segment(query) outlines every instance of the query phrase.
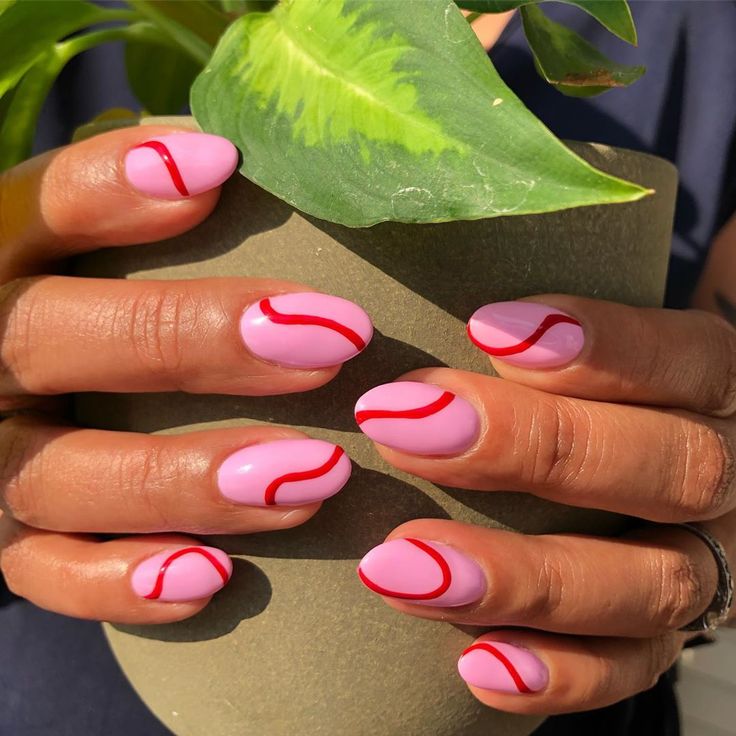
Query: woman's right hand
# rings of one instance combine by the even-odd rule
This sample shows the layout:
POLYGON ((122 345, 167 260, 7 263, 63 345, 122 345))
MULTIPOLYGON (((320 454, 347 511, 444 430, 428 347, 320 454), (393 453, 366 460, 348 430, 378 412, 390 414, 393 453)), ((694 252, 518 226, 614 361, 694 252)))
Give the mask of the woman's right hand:
POLYGON ((162 623, 197 614, 229 579, 232 567, 227 555, 183 534, 239 534, 289 528, 303 523, 317 512, 321 500, 338 491, 349 477, 350 461, 340 449, 287 428, 261 427, 210 430, 172 436, 155 436, 77 428, 64 423, 57 411, 59 395, 83 391, 116 392, 174 391, 251 395, 302 392, 323 385, 370 340, 372 329, 367 315, 351 302, 310 292, 307 286, 279 281, 242 278, 214 278, 183 281, 123 281, 44 275, 67 257, 99 248, 152 242, 184 232, 208 217, 219 197, 219 185, 235 171, 238 153, 225 139, 164 127, 137 127, 107 133, 27 161, 0 176, 0 407, 6 417, 0 426, 0 567, 10 590, 41 607, 71 616, 125 623, 162 623), (127 535, 101 542, 94 533, 127 535), (288 318, 281 315, 308 314, 313 319, 288 318))

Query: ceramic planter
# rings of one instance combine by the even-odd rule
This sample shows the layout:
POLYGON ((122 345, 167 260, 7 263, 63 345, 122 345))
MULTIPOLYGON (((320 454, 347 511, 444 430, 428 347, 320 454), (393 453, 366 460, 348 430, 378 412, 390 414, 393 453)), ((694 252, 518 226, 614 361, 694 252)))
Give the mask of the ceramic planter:
POLYGON ((354 573, 358 559, 398 524, 416 517, 441 517, 535 533, 559 530, 611 533, 622 527, 621 517, 557 505, 522 494, 472 492, 442 488, 387 467, 355 425, 351 411, 356 398, 369 388, 417 367, 443 365, 490 373, 487 358, 468 341, 464 328, 468 316, 481 304, 544 292, 564 292, 654 307, 662 302, 677 176, 672 166, 651 156, 586 144, 573 144, 574 149, 601 169, 656 189, 656 195, 632 204, 587 208, 546 215, 430 225, 384 224, 356 231, 306 217, 239 176, 226 185, 217 211, 192 233, 154 245, 104 251, 79 260, 78 273, 97 276, 170 279, 241 275, 292 279, 360 303, 373 318, 377 332, 374 342, 329 385, 305 394, 270 398, 170 395, 80 395, 76 410, 81 423, 110 429, 171 433, 201 428, 270 422, 296 426, 312 436, 340 443, 354 460, 354 478, 305 526, 286 532, 210 539, 235 557, 234 579, 201 615, 180 624, 146 627, 105 627, 116 656, 142 698, 164 723, 180 736, 476 736, 529 734, 540 719, 503 715, 479 705, 456 674, 456 657, 478 632, 399 615, 362 587, 354 573))

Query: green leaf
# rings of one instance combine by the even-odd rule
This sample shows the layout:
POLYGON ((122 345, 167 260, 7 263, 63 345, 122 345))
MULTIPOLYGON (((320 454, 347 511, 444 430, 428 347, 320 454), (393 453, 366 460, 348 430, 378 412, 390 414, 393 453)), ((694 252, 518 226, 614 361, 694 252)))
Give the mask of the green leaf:
MULTIPOLYGON (((593 17, 607 29, 625 41, 633 45, 637 44, 637 34, 629 6, 627 0, 555 0, 579 7, 593 17)), ((550 0, 455 0, 461 8, 481 13, 498 13, 528 5, 542 3, 550 0)))
POLYGON ((536 5, 527 5, 521 9, 523 28, 534 57, 536 66, 542 77, 563 93, 573 96, 591 96, 612 88, 628 86, 643 75, 645 67, 622 65, 610 60, 575 32, 550 19, 536 5))
POLYGON ((27 0, 4 6, 0 19, 0 45, 2 60, 0 67, 0 97, 15 86, 29 69, 43 57, 53 43, 79 29, 104 19, 106 11, 82 0, 55 0, 55 2, 31 2, 27 0))
POLYGON ((318 217, 351 226, 367 226, 381 221, 430 222, 543 212, 585 205, 636 200, 648 193, 640 187, 598 172, 573 154, 536 119, 501 81, 456 5, 446 0, 405 0, 399 3, 376 0, 287 0, 268 14, 248 14, 228 28, 209 64, 193 85, 191 103, 194 115, 204 130, 230 138, 244 153, 241 173, 296 207, 318 217))
POLYGON ((203 66, 191 60, 189 56, 177 48, 157 44, 130 42, 126 44, 125 58, 128 80, 133 92, 148 112, 155 115, 178 114, 187 103, 190 87, 203 66), (155 68, 155 74, 150 73, 155 68))

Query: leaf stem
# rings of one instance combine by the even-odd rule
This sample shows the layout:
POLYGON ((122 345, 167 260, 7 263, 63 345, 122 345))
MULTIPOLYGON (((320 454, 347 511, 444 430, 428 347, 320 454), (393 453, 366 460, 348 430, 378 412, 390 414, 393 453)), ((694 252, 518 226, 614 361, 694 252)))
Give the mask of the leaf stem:
POLYGON ((53 45, 23 78, 17 88, 0 128, 0 171, 10 168, 30 156, 38 118, 45 100, 56 79, 66 64, 76 55, 107 42, 123 40, 144 40, 150 42, 167 44, 168 40, 162 36, 151 23, 141 22, 132 25, 101 29, 73 37, 53 45))
POLYGON ((168 17, 147 0, 128 0, 129 4, 143 17, 147 18, 174 42, 180 48, 198 63, 204 66, 209 60, 212 53, 212 47, 205 41, 190 30, 168 17))

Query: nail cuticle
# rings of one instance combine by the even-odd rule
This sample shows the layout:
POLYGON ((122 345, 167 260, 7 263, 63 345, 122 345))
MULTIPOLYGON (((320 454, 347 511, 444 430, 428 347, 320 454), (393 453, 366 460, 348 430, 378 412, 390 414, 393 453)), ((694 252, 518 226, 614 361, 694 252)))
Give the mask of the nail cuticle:
POLYGON ((381 544, 369 551, 363 558, 358 567, 358 575, 365 586, 377 594, 422 605, 441 607, 460 607, 475 603, 485 596, 487 583, 483 571, 476 561, 451 546, 438 542, 413 538, 399 538, 381 544))
POLYGON ((470 685, 495 692, 526 695, 538 693, 547 687, 549 679, 548 669, 543 661, 530 650, 523 646, 504 641, 484 640, 473 644, 464 651, 458 661, 458 673, 470 685))
POLYGON ((123 166, 127 180, 134 188, 149 196, 173 200, 191 197, 217 187, 230 177, 237 166, 238 151, 227 139, 214 135, 192 132, 181 132, 154 137, 132 147, 125 155, 123 166))
POLYGON ((515 366, 533 369, 560 368, 574 361, 583 350, 585 338, 581 322, 565 312, 540 303, 516 301, 491 303, 480 308, 468 320, 467 333, 472 342, 492 357, 515 366))
POLYGON ((349 480, 353 465, 343 448, 328 442, 314 439, 282 439, 251 445, 236 451, 227 457, 217 470, 217 485, 222 496, 230 502, 244 505, 268 507, 281 506, 300 506, 324 500, 338 493, 349 480))
POLYGON ((232 574, 232 562, 227 554, 218 549, 204 546, 191 546, 165 550, 140 562, 132 572, 131 585, 135 594, 144 599, 165 602, 187 602, 211 596, 222 588, 229 580, 232 574))
POLYGON ((342 298, 316 292, 303 292, 264 297, 245 309, 240 320, 240 334, 246 348, 257 358, 277 366, 298 369, 318 369, 339 365, 356 356, 366 348, 373 335, 373 326, 367 313, 356 304, 342 298))
POLYGON ((480 417, 474 406, 464 398, 435 384, 407 381, 398 381, 374 387, 361 396, 355 406, 355 418, 361 430, 373 441, 404 452, 425 456, 460 456, 477 444, 482 429, 480 417))

